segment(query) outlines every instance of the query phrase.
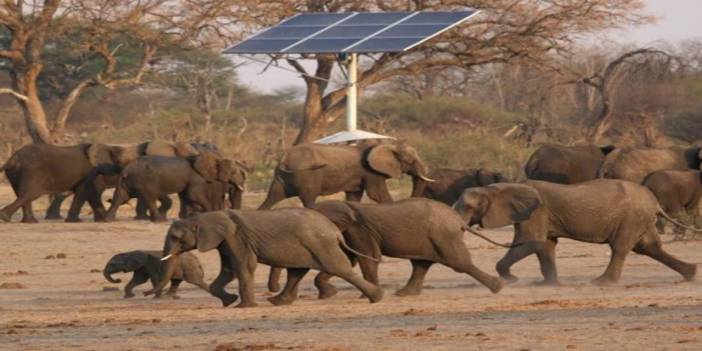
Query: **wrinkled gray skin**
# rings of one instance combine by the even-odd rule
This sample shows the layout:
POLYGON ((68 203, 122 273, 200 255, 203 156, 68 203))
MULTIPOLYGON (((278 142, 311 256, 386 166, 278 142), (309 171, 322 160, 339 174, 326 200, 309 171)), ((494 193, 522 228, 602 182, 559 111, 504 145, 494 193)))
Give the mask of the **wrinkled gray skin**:
MULTIPOLYGON (((644 180, 643 185, 649 189, 654 194, 663 210, 681 223, 690 226, 697 224, 699 217, 699 205, 702 194, 702 173, 699 171, 659 171, 649 174, 644 180)), ((662 234, 665 230, 665 220, 660 217, 657 223, 657 227, 662 234)), ((685 235, 685 228, 675 226, 675 232, 681 234, 685 235)))
POLYGON ((677 170, 682 171, 690 169, 695 170, 700 170, 702 155, 702 151, 699 146, 684 148, 679 147, 663 148, 642 148, 638 147, 618 149, 608 155, 600 170, 599 175, 600 178, 622 179, 641 184, 648 175, 656 171, 663 170, 677 170))
POLYGON ((563 184, 573 184, 591 180, 598 178, 598 172, 605 159, 606 156, 616 149, 614 146, 609 146, 599 147, 593 144, 569 146, 554 144, 548 144, 539 147, 530 157, 525 166, 525 174, 528 179, 546 181, 563 184))
MULTIPOLYGON (((414 148, 403 144, 360 145, 354 146, 341 145, 301 144, 288 149, 277 167, 265 201, 260 205, 259 209, 270 209, 278 202, 290 197, 298 196, 305 207, 312 208, 317 197, 342 192, 346 192, 346 199, 352 201, 360 201, 364 192, 375 202, 392 202, 385 180, 389 178, 399 178, 403 173, 411 175, 415 183, 427 175, 426 169, 414 148)), ((419 196, 418 192, 412 196, 419 196)))
MULTIPOLYGON (((29 144, 16 151, 6 163, 0 167, 0 171, 4 171, 17 197, 15 201, 0 210, 0 220, 9 221, 11 216, 21 207, 23 215, 22 222, 33 223, 37 222, 32 210, 32 202, 43 195, 77 191, 81 184, 82 180, 99 166, 114 164, 107 145, 99 144, 82 144, 71 146, 57 146, 45 144, 29 144)), ((93 198, 88 199, 94 213, 95 219, 99 220, 105 215, 105 209, 101 202, 93 198)))
MULTIPOLYGON (((111 276, 117 273, 126 273, 133 272, 132 278, 127 284, 124 289, 125 293, 123 298, 129 298, 134 297, 133 288, 150 281, 153 287, 157 285, 162 279, 165 272, 165 263, 160 260, 163 256, 162 251, 148 251, 138 250, 118 254, 112 257, 107 263, 103 271, 104 278, 112 283, 120 283, 122 279, 116 279, 111 276)), ((179 286, 183 280, 199 287, 209 292, 209 286, 204 281, 204 272, 200 263, 196 256, 191 253, 185 253, 176 258, 175 269, 169 280, 171 284, 169 289, 166 294, 175 297, 179 286)), ((154 297, 161 297, 160 292, 154 297)))
MULTIPOLYGON (((340 231, 324 216, 312 210, 295 208, 252 211, 227 210, 204 213, 172 223, 165 240, 164 255, 176 255, 194 249, 204 252, 217 249, 221 260, 221 270, 219 276, 210 284, 210 292, 221 300, 224 306, 232 304, 239 296, 225 292, 225 286, 235 278, 239 278, 239 292, 242 300, 236 307, 249 307, 256 306, 254 295, 254 275, 257 263, 261 263, 281 267, 287 267, 288 279, 285 287, 280 294, 267 299, 275 305, 291 304, 297 297, 298 284, 309 269, 324 271, 342 278, 358 288, 373 302, 380 301, 383 293, 380 287, 364 280, 353 271, 351 262, 342 248, 344 244, 340 231)), ((168 262, 165 278, 151 291, 157 293, 164 288, 175 267, 172 257, 168 262)))
POLYGON ((429 172, 428 177, 436 181, 433 182, 421 182, 420 196, 442 202, 450 206, 454 204, 463 191, 468 188, 485 186, 493 183, 506 182, 507 180, 501 173, 480 169, 459 170, 447 169, 437 169, 429 172))
POLYGON ((612 250, 610 262, 606 270, 594 283, 599 284, 611 284, 619 281, 626 256, 630 251, 649 256, 681 274, 687 280, 693 279, 697 269, 696 265, 684 262, 672 256, 662 249, 661 241, 654 224, 660 211, 657 200, 647 188, 631 182, 605 179, 599 179, 573 185, 564 185, 540 181, 528 181, 523 184, 502 183, 466 190, 454 207, 469 225, 477 224, 485 228, 496 228, 514 224, 515 228, 514 245, 497 264, 497 271, 503 279, 511 282, 518 279, 510 273, 510 266, 531 254, 537 254, 545 284, 557 284, 557 274, 555 262, 555 249, 558 238, 562 237, 590 243, 607 243, 612 250))
POLYGON ((121 173, 118 185, 113 198, 112 204, 106 215, 106 221, 113 221, 120 205, 135 197, 143 200, 147 205, 152 221, 156 222, 167 220, 165 216, 159 212, 156 206, 156 200, 165 195, 177 193, 181 199, 181 203, 194 207, 196 211, 212 211, 221 201, 212 204, 211 199, 223 198, 224 194, 215 197, 211 192, 217 188, 207 185, 211 182, 221 182, 233 185, 243 189, 244 184, 235 183, 242 180, 240 171, 233 162, 217 158, 208 153, 202 153, 198 156, 188 158, 152 156, 142 156, 129 163, 121 173))
MULTIPOLYGON (((428 199, 412 198, 391 203, 379 204, 361 204, 353 202, 329 201, 318 203, 315 209, 331 220, 343 233, 345 240, 352 249, 379 260, 381 255, 409 259, 412 265, 412 274, 405 286, 396 292, 397 296, 420 295, 424 279, 430 267, 435 263, 443 264, 460 273, 466 273, 496 293, 502 289, 503 283, 500 279, 484 272, 474 265, 464 241, 464 230, 465 224, 455 211, 445 204, 428 199)), ((366 280, 378 285, 378 263, 360 256, 356 257, 366 280)), ((315 280, 315 285, 319 288, 319 298, 327 298, 337 293, 335 287, 329 283, 330 275, 321 271, 315 280)))
MULTIPOLYGON (((419 196, 420 183, 432 180, 426 177, 427 171, 415 149, 402 143, 396 144, 379 144, 373 145, 361 144, 353 146, 345 145, 303 144, 295 146, 287 150, 276 168, 266 199, 258 209, 270 209, 278 202, 290 197, 298 196, 304 207, 313 208, 317 197, 342 192, 346 193, 346 200, 360 202, 364 193, 373 200, 380 203, 393 201, 386 184, 387 178, 399 178, 403 173, 411 175, 413 179, 413 196, 419 196)), ((269 278, 268 287, 271 292, 277 292, 280 288, 278 282, 281 272, 279 268, 273 267, 269 278)))

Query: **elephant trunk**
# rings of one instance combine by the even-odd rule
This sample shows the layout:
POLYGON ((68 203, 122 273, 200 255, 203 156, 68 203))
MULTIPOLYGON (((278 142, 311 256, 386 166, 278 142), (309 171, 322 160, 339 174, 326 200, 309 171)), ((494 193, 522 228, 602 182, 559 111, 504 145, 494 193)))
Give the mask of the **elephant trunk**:
POLYGON ((111 283, 120 283, 121 281, 121 279, 116 279, 111 276, 115 271, 111 270, 106 267, 103 271, 103 276, 104 274, 105 279, 111 283))
POLYGON ((427 176, 427 171, 425 166, 420 162, 415 162, 412 172, 411 172, 413 184, 411 197, 421 197, 425 189, 428 182, 435 182, 435 180, 431 179, 427 176))
POLYGON ((230 186, 229 195, 230 208, 233 209, 241 209, 242 203, 243 189, 244 191, 243 186, 237 185, 235 185, 231 187, 230 186))
POLYGON ((162 276, 159 282, 155 285, 153 289, 148 291, 144 293, 145 295, 156 294, 160 294, 161 292, 170 281, 175 272, 178 263, 178 259, 177 255, 181 252, 179 245, 171 245, 170 242, 167 242, 164 248, 163 252, 165 256, 160 260, 165 262, 165 267, 163 267, 164 274, 162 276))

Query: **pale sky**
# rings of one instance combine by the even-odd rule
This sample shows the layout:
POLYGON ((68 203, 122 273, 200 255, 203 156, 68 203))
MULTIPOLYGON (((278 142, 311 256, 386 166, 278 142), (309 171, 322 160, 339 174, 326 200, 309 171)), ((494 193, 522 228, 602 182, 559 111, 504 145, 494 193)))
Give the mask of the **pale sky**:
MULTIPOLYGON (((702 39, 702 0, 647 0, 647 12, 660 18, 657 22, 653 24, 624 31, 617 31, 608 35, 613 41, 627 43, 633 42, 639 45, 645 45, 664 40, 675 43, 688 39, 702 39)), ((248 62, 245 66, 238 69, 240 81, 258 91, 269 92, 290 86, 303 87, 302 79, 295 73, 274 68, 270 68, 266 72, 259 74, 266 64, 248 61, 237 57, 236 62, 248 62)), ((259 56, 260 59, 265 59, 265 56, 259 56)), ((281 62, 284 67, 289 67, 281 62)))

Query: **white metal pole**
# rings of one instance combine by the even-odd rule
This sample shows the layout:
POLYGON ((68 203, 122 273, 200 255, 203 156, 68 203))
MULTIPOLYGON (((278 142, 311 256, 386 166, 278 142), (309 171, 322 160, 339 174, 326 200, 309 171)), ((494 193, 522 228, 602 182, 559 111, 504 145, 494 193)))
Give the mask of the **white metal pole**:
POLYGON ((351 53, 350 60, 348 67, 348 76, 349 78, 347 92, 347 131, 355 131, 357 126, 357 84, 356 86, 357 78, 357 53, 351 53))

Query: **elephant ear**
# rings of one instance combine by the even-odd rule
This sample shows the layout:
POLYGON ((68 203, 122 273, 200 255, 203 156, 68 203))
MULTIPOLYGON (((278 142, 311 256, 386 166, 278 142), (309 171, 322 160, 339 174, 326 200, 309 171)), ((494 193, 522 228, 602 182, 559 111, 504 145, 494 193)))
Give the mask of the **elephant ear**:
POLYGON ((397 147, 392 145, 382 144, 374 147, 368 152, 367 161, 371 169, 392 178, 397 178, 401 176, 402 172, 401 164, 397 157, 396 153, 397 147))
POLYGON ((201 214, 197 217, 196 226, 194 229, 197 242, 197 249, 202 252, 208 251, 217 248, 225 239, 227 235, 236 233, 236 226, 224 212, 220 211, 214 211, 201 214))
POLYGON ((148 254, 143 251, 134 251, 127 255, 124 259, 124 269, 131 272, 135 271, 143 267, 146 263, 148 259, 148 254))
POLYGON ((107 164, 114 164, 113 159, 112 149, 110 146, 103 144, 93 144, 88 147, 86 151, 87 157, 91 165, 95 166, 107 164))
POLYGON ((598 147, 601 151, 605 156, 607 155, 616 149, 616 146, 614 145, 607 145, 605 146, 598 147))
POLYGON ((143 155, 156 156, 161 156, 172 157, 176 156, 176 151, 173 145, 167 142, 163 141, 153 141, 147 143, 142 147, 144 147, 143 151, 143 155))
POLYGON ((218 176, 218 161, 212 154, 208 153, 203 153, 196 157, 193 163, 193 169, 199 174, 206 180, 210 182, 216 181, 218 176))
POLYGON ((190 143, 178 142, 173 145, 175 151, 175 155, 181 157, 187 157, 200 155, 201 153, 197 148, 190 143))
POLYGON ((486 186, 495 183, 495 178, 493 173, 484 171, 483 169, 478 169, 476 172, 476 176, 478 184, 481 186, 486 186))
POLYGON ((482 219, 482 225, 486 228, 497 228, 520 222, 529 219, 533 212, 541 205, 542 201, 537 191, 531 187, 525 185, 515 184, 497 184, 486 187, 490 190, 488 197, 489 204, 486 212, 482 219))

